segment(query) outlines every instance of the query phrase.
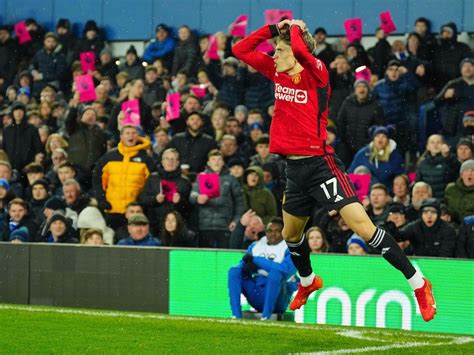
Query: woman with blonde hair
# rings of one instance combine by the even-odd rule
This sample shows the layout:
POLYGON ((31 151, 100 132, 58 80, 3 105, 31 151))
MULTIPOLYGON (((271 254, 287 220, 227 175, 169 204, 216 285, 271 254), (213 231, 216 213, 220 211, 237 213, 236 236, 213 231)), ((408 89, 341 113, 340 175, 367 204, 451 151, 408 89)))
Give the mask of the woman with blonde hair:
POLYGON ((390 189, 392 188, 393 181, 396 176, 405 173, 403 158, 401 154, 397 149, 397 144, 394 140, 390 139, 389 127, 379 126, 372 126, 369 131, 372 141, 357 152, 347 172, 352 173, 359 167, 364 166, 369 169, 372 176, 371 184, 381 183, 390 189))
POLYGON ((52 133, 48 138, 46 142, 45 149, 49 156, 51 155, 53 151, 59 148, 65 149, 65 151, 68 147, 68 143, 64 137, 57 133, 52 133))
POLYGON ((320 227, 314 226, 307 230, 306 234, 306 238, 308 241, 309 246, 311 250, 311 253, 324 253, 328 252, 329 248, 329 243, 327 239, 326 235, 320 227))

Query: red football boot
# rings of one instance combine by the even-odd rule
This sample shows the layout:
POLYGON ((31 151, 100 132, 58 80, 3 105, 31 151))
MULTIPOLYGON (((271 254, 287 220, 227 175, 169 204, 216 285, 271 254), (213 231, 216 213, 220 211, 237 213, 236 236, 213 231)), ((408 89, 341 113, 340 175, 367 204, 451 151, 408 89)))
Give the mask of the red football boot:
POLYGON ((424 282, 423 286, 415 290, 415 294, 421 314, 425 322, 431 321, 434 317, 436 313, 436 303, 432 291, 432 287, 431 283, 427 279, 423 278, 424 282))
POLYGON ((323 286, 323 281, 319 276, 315 276, 313 281, 312 284, 306 287, 302 286, 300 282, 298 285, 298 289, 297 293, 294 298, 290 304, 290 309, 293 310, 299 309, 301 307, 306 304, 307 301, 310 294, 315 291, 321 289, 323 286))

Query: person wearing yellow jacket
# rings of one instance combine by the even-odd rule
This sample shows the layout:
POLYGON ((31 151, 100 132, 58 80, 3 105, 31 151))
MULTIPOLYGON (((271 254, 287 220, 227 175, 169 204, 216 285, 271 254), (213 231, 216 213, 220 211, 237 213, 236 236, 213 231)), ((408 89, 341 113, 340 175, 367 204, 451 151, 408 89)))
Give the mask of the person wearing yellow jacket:
POLYGON ((144 138, 139 137, 139 132, 137 128, 131 125, 124 125, 120 132, 120 141, 117 147, 103 155, 98 162, 94 170, 93 177, 93 187, 95 196, 99 203, 99 208, 104 212, 108 224, 114 229, 119 227, 126 222, 124 216, 125 211, 128 204, 135 201, 145 185, 148 178, 152 172, 156 171, 156 164, 151 157, 147 155, 146 151, 150 146, 150 141, 144 138))

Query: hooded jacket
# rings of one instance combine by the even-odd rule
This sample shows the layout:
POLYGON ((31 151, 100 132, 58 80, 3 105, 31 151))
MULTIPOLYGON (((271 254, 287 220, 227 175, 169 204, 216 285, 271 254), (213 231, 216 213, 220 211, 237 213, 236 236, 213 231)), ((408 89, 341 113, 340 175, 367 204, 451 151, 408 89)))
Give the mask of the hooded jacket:
POLYGON ((190 77, 195 77, 197 68, 196 65, 198 57, 199 49, 198 45, 192 32, 189 37, 186 41, 178 41, 174 50, 172 72, 170 73, 174 76, 181 70, 186 70, 190 77))
POLYGON ((405 172, 403 158, 399 151, 397 149, 397 143, 390 139, 389 142, 389 148, 391 152, 388 161, 370 160, 370 154, 373 143, 373 141, 357 152, 348 170, 349 173, 353 173, 356 168, 360 166, 364 166, 368 168, 372 175, 371 183, 373 184, 377 182, 381 183, 390 188, 391 188, 394 177, 405 172))
POLYGON ((105 243, 109 245, 113 245, 115 231, 108 227, 107 226, 105 220, 100 211, 95 207, 88 206, 78 215, 77 225, 78 229, 100 229, 103 233, 103 238, 105 243))
MULTIPOLYGON (((195 184, 190 195, 190 200, 191 204, 196 205, 198 209, 199 217, 199 231, 228 231, 228 227, 231 222, 237 223, 244 212, 244 200, 242 190, 239 183, 236 178, 229 174, 228 169, 224 167, 219 175, 220 187, 220 196, 218 197, 209 199, 207 203, 203 205, 198 205, 197 200, 199 193, 199 185, 195 184)), ((203 173, 212 173, 211 169, 206 169, 203 173)))
POLYGON ((150 146, 150 142, 146 139, 139 137, 135 146, 127 147, 120 142, 116 148, 108 152, 99 160, 93 174, 93 188, 100 207, 104 209, 109 213, 117 213, 121 214, 125 213, 127 205, 137 199, 151 173, 156 170, 156 163, 147 155, 146 151, 150 146))
POLYGON ((447 185, 445 192, 445 202, 447 206, 449 214, 459 223, 463 221, 466 217, 474 215, 474 186, 468 187, 464 184, 461 178, 459 178, 454 182, 447 185))
POLYGON ((439 39, 436 48, 435 46, 433 61, 435 76, 435 83, 437 88, 440 88, 450 80, 454 79, 459 76, 460 71, 459 68, 459 64, 461 60, 467 57, 471 57, 471 50, 468 45, 457 40, 458 30, 456 24, 452 22, 449 22, 441 27, 450 27, 453 31, 453 36, 450 40, 444 39, 439 39))
POLYGON ((413 249, 413 254, 417 256, 448 257, 454 257, 456 245, 456 231, 447 223, 440 219, 441 211, 439 203, 436 199, 430 198, 423 202, 420 209, 420 219, 410 223, 400 229, 398 236, 401 240, 409 240, 413 249), (422 219, 423 208, 432 207, 437 210, 438 216, 435 224, 431 227, 426 226, 422 219))
POLYGON ((244 174, 244 187, 243 187, 245 202, 245 210, 252 209, 262 220, 265 226, 269 222, 271 218, 277 216, 277 207, 275 199, 271 191, 264 187, 263 170, 257 166, 252 166, 247 168, 244 174), (254 187, 250 187, 247 183, 247 176, 253 172, 257 173, 258 177, 258 184, 254 187))
POLYGON ((337 116, 337 130, 342 140, 347 143, 353 155, 370 141, 370 138, 368 132, 370 127, 374 125, 383 125, 384 121, 384 115, 383 110, 379 103, 369 94, 369 97, 363 102, 359 102, 354 94, 352 94, 344 100, 337 116))
MULTIPOLYGON (((39 135, 37 128, 27 123, 26 110, 22 104, 21 106, 25 113, 24 117, 18 125, 14 119, 12 124, 3 129, 3 136, 2 147, 8 155, 10 163, 13 169, 20 171, 28 164, 34 161, 36 155, 44 150, 39 135)), ((21 109, 19 104, 14 104, 13 110, 14 108, 21 109)))
POLYGON ((433 197, 440 199, 444 198, 444 192, 447 184, 454 181, 458 175, 458 173, 460 166, 458 161, 452 153, 446 159, 441 153, 433 156, 429 153, 425 154, 425 159, 421 160, 418 164, 416 172, 416 181, 423 181, 427 183, 432 187, 433 197))

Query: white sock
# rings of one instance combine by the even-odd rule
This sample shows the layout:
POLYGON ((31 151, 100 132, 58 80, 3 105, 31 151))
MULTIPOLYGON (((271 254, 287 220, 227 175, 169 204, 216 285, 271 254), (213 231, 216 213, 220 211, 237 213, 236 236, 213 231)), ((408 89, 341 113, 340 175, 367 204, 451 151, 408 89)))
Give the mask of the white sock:
POLYGON ((409 284, 413 290, 417 289, 423 286, 424 285, 424 281, 420 272, 416 271, 416 272, 411 278, 407 280, 409 284))
POLYGON ((310 286, 313 282, 315 276, 314 273, 311 273, 311 274, 305 277, 300 276, 301 284, 304 287, 310 286))

